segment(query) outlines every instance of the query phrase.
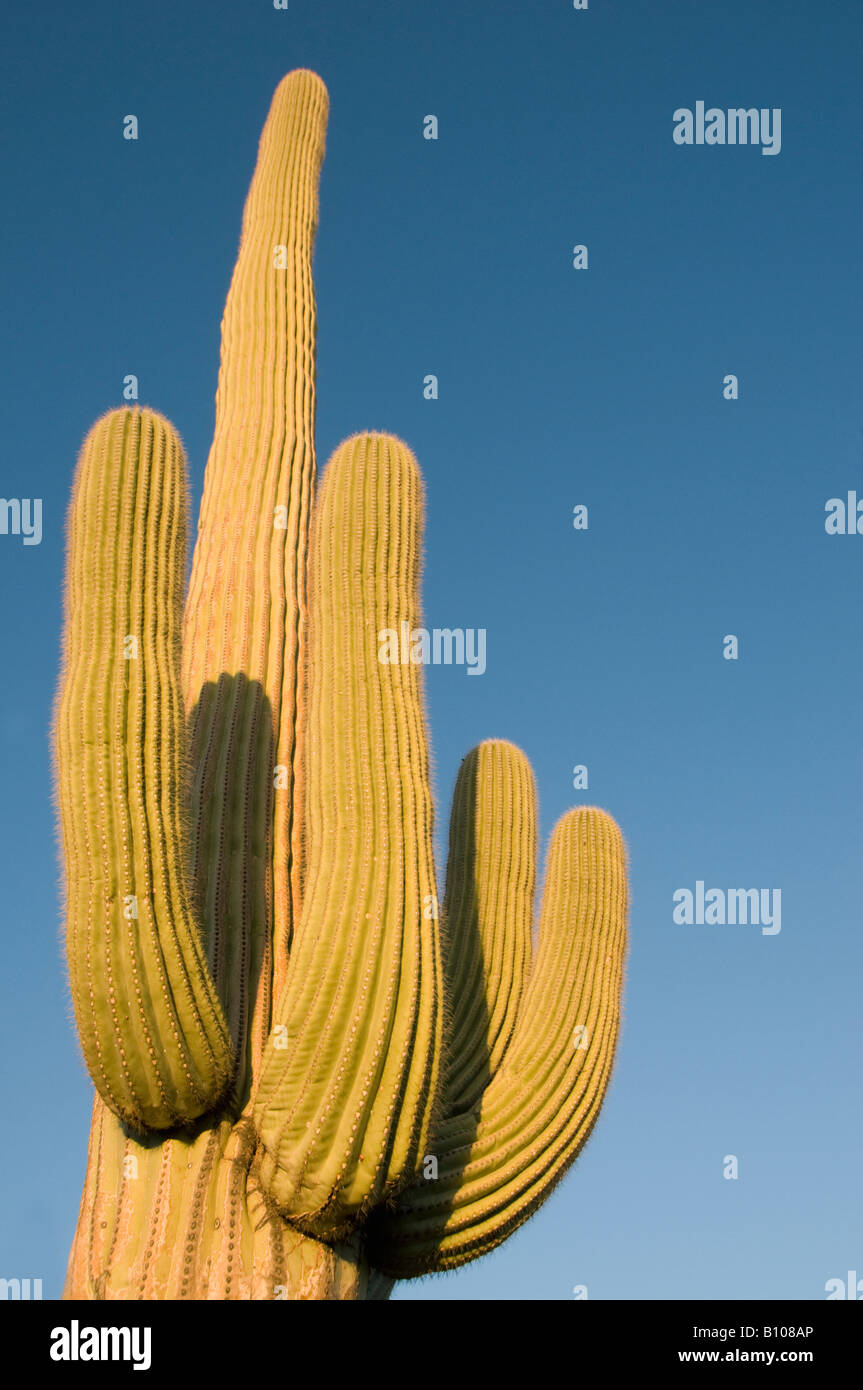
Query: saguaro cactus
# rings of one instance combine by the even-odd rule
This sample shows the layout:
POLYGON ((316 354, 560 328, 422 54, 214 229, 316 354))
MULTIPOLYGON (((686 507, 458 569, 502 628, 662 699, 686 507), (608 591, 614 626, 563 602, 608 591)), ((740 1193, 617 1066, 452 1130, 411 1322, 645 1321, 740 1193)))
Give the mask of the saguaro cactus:
POLYGON ((408 446, 386 433, 357 434, 335 450, 315 498, 313 240, 329 98, 316 74, 297 70, 279 84, 264 130, 224 317, 216 419, 188 596, 183 609, 188 493, 182 444, 170 423, 151 409, 115 409, 93 426, 80 455, 69 513, 64 665, 56 709, 57 796, 66 869, 68 972, 84 1057, 96 1089, 86 1180, 64 1295, 70 1298, 385 1298, 394 1279, 452 1267, 497 1246, 544 1198, 586 1141, 603 1099, 617 1040, 626 922, 625 852, 616 824, 595 808, 568 812, 553 833, 535 959, 531 931, 537 845, 534 783, 525 757, 508 742, 487 741, 464 759, 454 795, 445 901, 438 911, 432 850, 432 811, 420 667, 378 661, 378 632, 419 622, 423 484, 408 446))

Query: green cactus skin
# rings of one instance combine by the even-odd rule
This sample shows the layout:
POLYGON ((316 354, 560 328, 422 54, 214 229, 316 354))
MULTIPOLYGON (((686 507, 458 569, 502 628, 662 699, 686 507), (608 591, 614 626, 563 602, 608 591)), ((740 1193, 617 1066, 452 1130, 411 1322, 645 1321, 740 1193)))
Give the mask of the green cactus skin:
POLYGON ((232 1077, 231 1043, 193 917, 181 793, 184 779, 186 730, 180 688, 180 645, 186 540, 187 487, 181 445, 170 425, 150 411, 109 414, 92 430, 82 453, 70 512, 65 669, 57 711, 58 789, 67 880, 68 956, 71 991, 85 1060, 100 1094, 116 1114, 136 1129, 168 1129, 204 1114, 220 1101, 232 1077))
MULTIPOLYGON (((437 1181, 418 1180, 397 1199, 394 1210, 374 1214, 366 1249, 375 1266, 395 1278, 456 1267, 495 1248, 539 1206, 582 1148, 596 1120, 609 1079, 618 1030, 627 902, 624 844, 617 826, 605 813, 587 807, 566 813, 553 832, 539 927, 539 945, 504 1053, 477 1100, 458 1090, 436 1129, 433 1150, 439 1164, 437 1181)), ((523 829, 528 844, 533 832, 528 801, 524 822, 499 830, 491 816, 477 833, 477 857, 506 856, 509 834, 523 829)), ((477 893, 481 938, 489 941, 497 934, 497 922, 483 921, 482 893, 477 893)), ((480 750, 480 766, 491 750, 484 744, 480 750)), ((517 763, 504 747, 501 761, 517 763)))
POLYGON ((343 443, 327 466, 315 510, 311 551, 306 824, 308 845, 302 916, 276 1015, 291 1041, 286 1050, 269 1041, 253 1108, 264 1151, 261 1176, 282 1214, 321 1237, 346 1233, 362 1214, 411 1179, 425 1151, 438 1076, 441 1046, 441 972, 436 919, 423 908, 435 900, 430 782, 418 665, 381 665, 377 634, 403 620, 418 624, 422 485, 417 461, 403 444, 384 435, 364 435, 343 443))
POLYGON ((453 800, 446 896, 438 912, 432 851, 433 815, 420 666, 378 661, 378 632, 420 623, 423 481, 411 449, 390 434, 358 433, 334 451, 315 498, 314 411, 315 310, 311 266, 329 97, 319 77, 301 69, 280 82, 264 129, 223 322, 215 436, 207 467, 189 590, 183 612, 188 488, 182 444, 170 423, 149 408, 115 409, 94 425, 79 456, 69 513, 63 669, 55 712, 58 805, 66 870, 66 934, 71 992, 85 1061, 96 1089, 84 1192, 64 1290, 66 1299, 386 1299, 395 1280, 453 1267, 496 1247, 543 1201, 587 1140, 607 1088, 618 1037, 627 912, 625 848, 615 821, 592 807, 567 813, 552 836, 536 953, 531 942, 537 849, 535 788, 526 757, 506 741, 486 741, 463 761, 453 800))

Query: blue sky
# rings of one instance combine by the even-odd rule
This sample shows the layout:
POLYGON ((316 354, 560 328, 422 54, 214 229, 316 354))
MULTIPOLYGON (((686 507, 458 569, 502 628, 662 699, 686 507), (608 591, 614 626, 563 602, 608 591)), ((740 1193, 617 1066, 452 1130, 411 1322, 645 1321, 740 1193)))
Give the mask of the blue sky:
POLYGON ((543 841, 566 806, 582 799, 614 813, 629 844, 633 907, 623 1034, 604 1113, 580 1160, 542 1210, 497 1252, 457 1273, 398 1287, 398 1299, 566 1299, 583 1283, 592 1298, 823 1298, 826 1280, 861 1269, 860 936, 861 749, 856 719, 863 671, 858 612, 863 537, 825 534, 825 502, 863 486, 859 397, 861 171, 858 110, 863 18, 858 6, 783 0, 631 4, 593 0, 583 13, 564 0, 440 3, 291 0, 287 13, 266 4, 46 4, 7 12, 0 52, 3 119, 0 282, 4 310, 2 496, 44 499, 41 545, 0 534, 2 1091, 8 1138, 1 1155, 0 1276, 43 1277, 46 1297, 59 1295, 84 1172, 91 1091, 73 1036, 61 949, 49 731, 59 657, 65 513, 76 455, 91 421, 120 401, 125 373, 139 375, 142 401, 171 417, 187 447, 196 506, 212 430, 221 316, 259 134, 276 83, 292 67, 314 67, 329 87, 331 108, 316 254, 319 464, 356 429, 390 429, 411 443, 427 478, 426 623, 487 629, 488 671, 474 680, 460 668, 429 668, 428 688, 441 840, 459 758, 484 736, 511 738, 529 754, 538 780, 543 841), (696 884, 782 890, 782 931, 674 924, 672 894, 696 884), (674 144, 672 112, 697 103, 782 110, 782 149, 674 144), (589 766, 589 792, 572 791, 573 765, 589 766), (140 140, 122 140, 122 117, 139 115, 140 140), (589 246, 589 270, 572 269, 574 244, 589 246), (572 530, 575 504, 589 506, 589 530, 572 530), (722 659, 724 635, 739 636, 739 660, 722 659), (439 116, 439 140, 422 139, 425 114, 439 116), (425 374, 439 375, 439 400, 422 398, 425 374), (725 374, 739 376, 739 400, 722 399, 725 374), (738 1180, 722 1178, 726 1154, 739 1158, 738 1180))

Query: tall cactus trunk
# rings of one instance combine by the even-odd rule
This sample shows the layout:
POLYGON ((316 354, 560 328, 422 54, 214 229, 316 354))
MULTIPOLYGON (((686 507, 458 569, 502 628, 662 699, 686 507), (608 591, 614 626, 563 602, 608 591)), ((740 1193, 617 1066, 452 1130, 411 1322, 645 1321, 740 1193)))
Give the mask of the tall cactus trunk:
POLYGON ((256 1140, 252 1120, 206 1125, 154 1145, 132 1138, 96 1096, 79 1222, 69 1261, 63 1298, 77 1300, 128 1299, 163 1300, 352 1300, 386 1296, 390 1281, 372 1278, 358 1240, 333 1247, 293 1229, 275 1213, 254 1176, 256 1140))

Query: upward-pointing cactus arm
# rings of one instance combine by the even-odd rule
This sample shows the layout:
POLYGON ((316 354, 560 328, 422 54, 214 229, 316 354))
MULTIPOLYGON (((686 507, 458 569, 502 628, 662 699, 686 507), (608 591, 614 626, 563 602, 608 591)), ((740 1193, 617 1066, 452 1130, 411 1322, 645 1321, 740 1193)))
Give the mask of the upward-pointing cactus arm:
POLYGON ((510 1043, 531 958, 531 942, 537 854, 536 795, 532 771, 524 754, 509 742, 490 739, 467 754, 459 770, 451 808, 446 888, 443 917, 445 989, 450 1019, 446 1039, 445 1115, 450 1116, 474 1109, 510 1043))
MULTIPOLYGON (((587 807, 569 812, 555 827, 550 850, 537 953, 519 1009, 512 1038, 472 1113, 448 1103, 429 1147, 438 1164, 437 1179, 422 1176, 387 1209, 376 1213, 370 1226, 369 1255, 375 1267, 394 1278, 453 1268, 494 1248, 533 1213, 579 1153, 596 1121, 609 1079, 618 1036, 627 911, 625 848, 617 825, 606 813, 587 807)), ((475 860, 501 852, 493 843, 503 835, 489 816, 478 814, 475 860)), ((486 922, 480 930, 486 939, 493 937, 494 927, 486 922)))
POLYGON ((267 1045, 253 1113, 265 1153, 260 1175, 283 1215, 316 1235, 335 1236, 352 1229, 373 1204, 413 1177, 427 1139, 441 1051, 441 981, 432 846, 432 808, 419 666, 379 661, 379 632, 418 622, 422 502, 421 474, 409 449, 390 435, 355 436, 337 449, 325 472, 314 515, 310 553, 310 671, 306 781, 307 869, 302 919, 294 941, 285 989, 273 1013, 278 1032, 267 1045))
POLYGON ((126 408, 110 412, 93 426, 80 454, 69 513, 63 671, 56 709, 57 794, 66 867, 69 980, 83 1053, 97 1091, 115 1114, 136 1129, 164 1129, 196 1118, 219 1102, 231 1077, 232 1053, 226 1023, 207 965, 192 906, 186 814, 186 730, 180 680, 180 642, 186 546, 187 484, 182 447, 170 423, 152 411, 126 408))

